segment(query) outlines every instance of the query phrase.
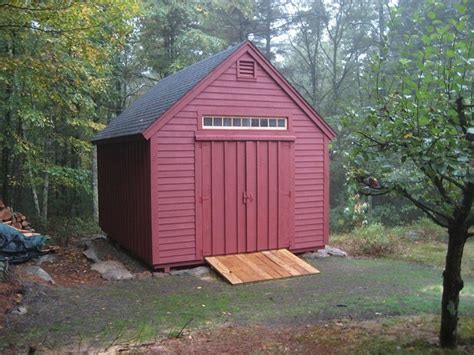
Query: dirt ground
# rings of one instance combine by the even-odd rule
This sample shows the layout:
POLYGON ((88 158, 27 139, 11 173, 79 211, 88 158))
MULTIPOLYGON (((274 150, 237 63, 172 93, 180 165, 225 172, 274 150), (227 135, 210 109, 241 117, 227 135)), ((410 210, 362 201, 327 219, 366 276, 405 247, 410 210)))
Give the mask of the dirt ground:
POLYGON ((17 305, 21 304, 23 298, 21 285, 17 282, 11 281, 0 282, 0 330, 4 328, 7 312, 9 311, 17 305))
MULTIPOLYGON (((31 348, 47 350, 94 350, 121 349, 140 352, 188 353, 192 352, 229 353, 253 352, 302 353, 311 352, 315 349, 329 353, 357 349, 366 345, 359 341, 373 328, 373 334, 385 334, 387 327, 384 323, 400 317, 426 317, 438 313, 441 288, 441 270, 429 266, 388 259, 375 259, 329 258, 310 261, 322 274, 232 287, 218 276, 203 278, 187 275, 173 275, 117 282, 103 281, 95 271, 90 270, 91 263, 83 256, 81 243, 74 243, 69 247, 59 250, 53 262, 45 262, 40 265, 57 281, 54 285, 21 276, 21 265, 16 271, 22 283, 22 289, 5 289, 10 306, 20 303, 28 310, 26 315, 7 313, 5 326, 0 332, 0 351, 27 351, 31 348), (333 333, 333 343, 317 341, 327 336, 326 331, 333 333), (360 333, 360 324, 367 324, 367 329, 360 333), (347 340, 351 345, 346 348, 340 344, 347 340)), ((101 260, 118 259, 133 272, 143 273, 144 266, 113 245, 100 239, 93 243, 101 260)), ((461 299, 461 319, 474 319, 474 279, 467 276, 461 299)), ((431 347, 436 338, 436 326, 430 321, 430 333, 418 335, 418 345, 431 347)), ((384 344, 389 341, 393 338, 379 340, 384 344)), ((474 341, 467 339, 468 349, 474 341)))
MULTIPOLYGON (((311 325, 294 327, 242 326, 226 326, 210 331, 204 331, 184 334, 177 338, 166 339, 158 343, 141 346, 122 346, 112 347, 108 350, 127 352, 158 352, 176 354, 248 354, 257 353, 280 354, 338 354, 371 353, 399 353, 404 352, 425 353, 440 352, 437 335, 438 325, 436 317, 430 316, 418 317, 396 317, 389 319, 362 321, 338 320, 311 325)), ((471 327, 474 322, 474 317, 469 320, 468 326, 461 325, 459 346, 457 350, 457 354, 472 354, 474 350, 474 334, 471 327)))

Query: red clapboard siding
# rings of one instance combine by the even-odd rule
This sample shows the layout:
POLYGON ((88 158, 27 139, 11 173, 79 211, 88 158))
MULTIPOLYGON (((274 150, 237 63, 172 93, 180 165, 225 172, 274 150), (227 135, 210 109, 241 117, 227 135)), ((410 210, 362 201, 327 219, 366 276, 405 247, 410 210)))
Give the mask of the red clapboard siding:
POLYGON ((195 172, 194 133, 197 128, 197 122, 196 117, 190 120, 188 111, 182 111, 170 120, 152 139, 157 142, 155 146, 157 160, 154 166, 156 179, 157 191, 154 198, 157 209, 154 225, 157 229, 153 237, 158 239, 153 261, 155 265, 196 260, 195 247, 195 172))
MULTIPOLYGON (((211 248, 213 254, 219 254, 276 248, 286 242, 271 237, 280 233, 285 234, 288 227, 293 235, 291 249, 299 249, 323 246, 325 238, 323 225, 326 214, 324 210, 325 159, 324 136, 320 130, 299 107, 260 66, 256 65, 256 81, 236 81, 237 64, 234 63, 169 121, 156 133, 157 175, 157 201, 158 255, 154 259, 154 265, 201 260, 203 247, 206 255, 211 248), (278 176, 277 164, 268 164, 269 161, 277 161, 277 142, 255 142, 251 144, 223 142, 212 149, 212 165, 202 171, 202 176, 196 176, 196 155, 194 135, 198 128, 201 115, 206 114, 229 114, 279 115, 290 118, 290 127, 296 137, 294 145, 294 188, 293 207, 282 213, 296 213, 294 227, 283 225, 279 228, 270 221, 285 217, 277 215, 278 209, 266 209, 267 205, 278 206, 278 181, 268 181, 278 176), (196 179, 211 182, 203 194, 223 194, 227 198, 208 211, 196 211, 196 179), (268 188, 258 190, 257 203, 243 210, 241 204, 231 206, 236 199, 240 201, 244 188, 256 188, 269 184, 268 188), (215 236, 214 245, 199 245, 196 236, 197 218, 205 220, 221 220, 230 222, 202 226, 201 234, 215 236), (255 176, 246 176, 244 169, 238 168, 246 164, 258 166, 255 176), (252 225, 257 225, 256 229, 247 229, 252 225), (246 185, 246 180, 255 187, 246 185), (226 179, 223 183, 224 170, 226 179), (212 166, 221 167, 215 170, 212 166)), ((211 154, 211 145, 198 154, 211 154)), ((245 55, 240 59, 251 60, 251 56, 245 55)))
POLYGON ((128 142, 104 144, 98 145, 99 205, 100 226, 108 234, 109 238, 119 243, 133 254, 151 264, 152 260, 151 250, 150 189, 149 150, 149 142, 145 141, 128 142))

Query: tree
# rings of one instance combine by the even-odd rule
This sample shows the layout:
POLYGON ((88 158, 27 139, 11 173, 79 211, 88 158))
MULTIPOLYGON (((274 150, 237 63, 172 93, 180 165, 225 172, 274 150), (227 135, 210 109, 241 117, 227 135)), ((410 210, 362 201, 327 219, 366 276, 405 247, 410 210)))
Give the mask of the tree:
POLYGON ((132 27, 132 21, 138 10, 136 1, 116 0, 99 0, 94 2, 12 1, 0 4, 0 57, 1 61, 0 82, 0 93, 3 104, 0 108, 0 133, 1 157, 0 172, 3 198, 13 207, 24 207, 26 199, 21 197, 24 190, 29 189, 33 207, 39 218, 46 222, 52 196, 57 201, 56 210, 73 215, 78 207, 78 200, 90 200, 90 157, 91 146, 88 141, 95 131, 103 126, 103 112, 97 103, 99 97, 106 97, 111 88, 110 76, 112 69, 111 59, 122 48, 123 40, 132 27))
POLYGON ((226 43, 213 33, 208 32, 207 25, 212 17, 211 5, 200 1, 160 0, 158 1, 146 1, 145 12, 139 22, 139 30, 138 37, 139 45, 136 54, 140 62, 144 63, 146 67, 143 73, 149 73, 149 77, 159 80, 218 51, 223 49, 226 43))
POLYGON ((375 106, 369 107, 362 113, 351 115, 345 123, 358 127, 353 135, 349 171, 352 180, 363 185, 362 191, 368 195, 398 194, 406 198, 436 223, 446 228, 449 235, 443 281, 441 310, 440 346, 445 347, 456 347, 459 295, 463 287, 461 272, 461 261, 466 240, 474 235, 470 229, 474 224, 474 214, 472 208, 474 197, 474 161, 473 78, 473 30, 468 13, 468 1, 456 1, 455 5, 429 0, 410 13, 409 19, 401 17, 400 11, 392 13, 385 56, 374 59, 374 93, 379 95, 375 106), (379 84, 383 76, 386 84, 384 95, 380 95, 379 84), (397 37, 394 43, 389 32, 402 34, 403 44, 397 37), (407 20, 411 31, 403 32, 400 25, 407 26, 407 20))

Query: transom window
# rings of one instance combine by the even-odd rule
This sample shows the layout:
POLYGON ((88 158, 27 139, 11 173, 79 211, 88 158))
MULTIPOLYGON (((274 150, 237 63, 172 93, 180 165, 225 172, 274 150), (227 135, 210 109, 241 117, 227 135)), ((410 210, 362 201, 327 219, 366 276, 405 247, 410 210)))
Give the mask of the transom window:
POLYGON ((203 128, 214 129, 266 129, 287 130, 287 118, 269 117, 239 117, 231 116, 233 117, 215 116, 205 116, 202 118, 203 122, 203 128))

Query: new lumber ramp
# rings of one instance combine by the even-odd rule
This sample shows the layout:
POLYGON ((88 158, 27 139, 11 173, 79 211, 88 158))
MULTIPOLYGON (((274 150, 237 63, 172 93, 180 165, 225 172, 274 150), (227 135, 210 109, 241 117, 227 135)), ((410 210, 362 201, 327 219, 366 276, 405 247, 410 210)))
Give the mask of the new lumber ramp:
POLYGON ((210 265, 233 285, 238 284, 299 276, 320 273, 318 270, 286 249, 275 250, 220 256, 206 257, 205 259, 210 265))

